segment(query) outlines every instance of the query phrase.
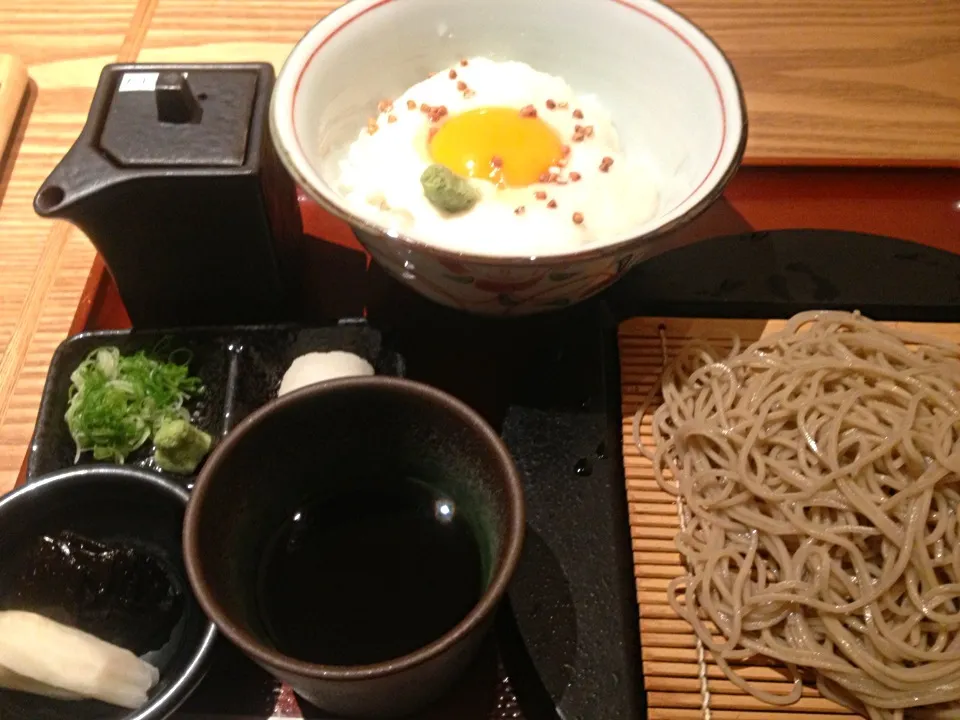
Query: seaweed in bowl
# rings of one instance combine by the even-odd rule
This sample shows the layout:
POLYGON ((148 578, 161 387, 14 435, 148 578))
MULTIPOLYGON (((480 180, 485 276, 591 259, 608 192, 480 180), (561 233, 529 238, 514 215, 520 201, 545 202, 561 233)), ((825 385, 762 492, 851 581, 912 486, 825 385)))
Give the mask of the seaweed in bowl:
POLYGON ((182 520, 189 494, 176 484, 153 473, 110 463, 61 471, 41 478, 0 499, 0 717, 4 720, 160 720, 171 715, 203 678, 216 632, 198 606, 186 582, 181 545, 182 520))
POLYGON ((94 460, 121 463, 152 439, 154 446, 152 461, 158 469, 181 474, 192 474, 212 446, 212 436, 192 424, 187 402, 204 393, 203 380, 191 374, 189 366, 192 356, 189 350, 177 349, 163 355, 158 347, 151 355, 142 350, 124 355, 117 346, 103 346, 92 350, 71 374, 65 419, 76 447, 75 463, 88 451, 94 460))
POLYGON ((129 541, 101 542, 69 530, 41 533, 27 540, 6 559, 0 596, 0 687, 31 696, 20 700, 35 705, 40 697, 63 701, 97 700, 108 705, 135 710, 147 703, 149 693, 159 680, 159 667, 166 654, 165 649, 178 634, 184 607, 183 588, 178 586, 172 571, 158 553, 129 541))
POLYGON ((166 561, 154 549, 128 540, 99 541, 69 530, 38 534, 10 559, 9 587, 0 588, 0 612, 12 610, 28 610, 95 636, 109 643, 126 648, 139 655, 160 651, 172 636, 182 614, 184 602, 183 591, 166 561))

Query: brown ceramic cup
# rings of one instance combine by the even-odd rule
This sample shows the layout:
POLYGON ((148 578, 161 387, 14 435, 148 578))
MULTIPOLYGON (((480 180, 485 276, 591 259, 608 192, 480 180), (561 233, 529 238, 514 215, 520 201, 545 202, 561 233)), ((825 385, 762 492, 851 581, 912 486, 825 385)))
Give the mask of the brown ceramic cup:
POLYGON ((184 551, 188 576, 201 606, 226 637, 257 663, 324 711, 352 717, 399 717, 423 708, 449 688, 475 656, 519 560, 525 524, 521 479, 502 440, 478 414, 456 399, 436 389, 412 381, 376 376, 335 380, 310 386, 273 401, 244 420, 209 457, 192 493, 184 524, 184 551), (280 653, 265 630, 257 608, 258 573, 267 543, 317 485, 362 470, 365 464, 394 466, 443 486, 466 516, 482 556, 489 558, 484 589, 475 607, 447 633, 407 655, 368 665, 335 666, 309 663, 280 653))

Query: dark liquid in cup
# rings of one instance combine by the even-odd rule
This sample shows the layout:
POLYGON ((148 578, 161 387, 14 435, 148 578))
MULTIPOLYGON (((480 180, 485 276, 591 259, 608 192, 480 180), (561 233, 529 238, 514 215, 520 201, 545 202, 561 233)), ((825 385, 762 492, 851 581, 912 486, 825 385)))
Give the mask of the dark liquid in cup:
POLYGON ((399 657, 433 642, 460 622, 476 605, 484 589, 480 551, 469 524, 452 501, 424 483, 411 479, 398 479, 369 490, 357 490, 305 506, 283 525, 267 548, 259 576, 259 601, 261 620, 276 648, 285 655, 309 662, 333 665, 369 664, 399 657))

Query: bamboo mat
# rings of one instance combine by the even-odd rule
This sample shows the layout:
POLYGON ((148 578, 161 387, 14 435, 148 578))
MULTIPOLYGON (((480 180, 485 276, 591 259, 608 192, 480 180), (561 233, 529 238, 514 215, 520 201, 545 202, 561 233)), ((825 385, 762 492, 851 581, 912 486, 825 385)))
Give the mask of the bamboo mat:
MULTIPOLYGON (((667 603, 666 592, 668 581, 682 574, 681 558, 673 543, 678 529, 676 498, 659 488, 652 474, 650 463, 633 446, 632 423, 635 412, 655 386, 663 361, 663 333, 670 358, 689 340, 700 337, 723 347, 735 333, 746 342, 782 328, 783 321, 656 318, 633 318, 619 327, 624 462, 640 619, 643 668, 649 720, 836 720, 858 716, 819 695, 814 688, 805 688, 801 700, 794 705, 780 708, 765 704, 735 687, 699 646, 688 624, 677 616, 667 603)), ((773 663, 745 668, 741 675, 767 690, 785 694, 791 685, 773 663)), ((893 323, 896 327, 909 328, 960 342, 960 324, 893 323)), ((644 441, 651 442, 649 416, 640 429, 644 441)))

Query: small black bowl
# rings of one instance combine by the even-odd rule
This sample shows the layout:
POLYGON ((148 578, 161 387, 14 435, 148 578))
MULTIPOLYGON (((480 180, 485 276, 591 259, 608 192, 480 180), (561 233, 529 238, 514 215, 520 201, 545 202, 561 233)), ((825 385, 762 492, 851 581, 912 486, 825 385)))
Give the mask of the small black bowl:
POLYGON ((22 566, 27 548, 40 537, 69 531, 101 543, 123 542, 161 558, 183 595, 183 610, 169 647, 148 658, 159 665, 160 683, 150 692, 147 704, 134 712, 93 701, 61 701, 0 689, 0 717, 4 720, 161 720, 170 716, 196 687, 205 674, 208 658, 216 637, 215 627, 205 616, 191 593, 184 568, 181 541, 183 516, 188 499, 187 492, 155 474, 127 467, 99 465, 55 472, 0 498, 0 603, 4 609, 32 609, 18 604, 11 575, 22 566))
MULTIPOLYGON (((184 550, 189 578, 201 605, 225 635, 248 656, 320 708, 340 717, 402 717, 426 706, 447 690, 475 657, 519 560, 525 525, 521 478, 502 440, 477 413, 446 393, 420 383, 378 376, 320 382, 274 400, 242 422, 210 456, 193 491, 184 526, 184 550), (479 600, 452 629, 401 656, 359 664, 316 664, 283 653, 272 639, 261 613, 259 568, 276 532, 288 519, 298 520, 305 498, 346 493, 372 475, 380 478, 370 491, 387 497, 404 477, 415 478, 453 500, 454 513, 466 519, 478 551, 486 558, 479 600)), ((388 591, 373 599, 400 603, 404 610, 389 621, 396 625, 377 631, 388 645, 391 631, 402 635, 418 615, 401 593, 388 591)), ((319 587, 297 596, 317 599, 313 612, 324 612, 318 593, 344 593, 346 588, 320 578, 319 587)), ((408 577, 385 575, 393 588, 401 587, 408 577)), ((317 578, 318 568, 305 567, 299 574, 317 578)), ((364 597, 363 612, 378 613, 364 597)), ((326 623, 344 618, 324 615, 326 623)), ((440 594, 436 586, 419 585, 440 594)))

